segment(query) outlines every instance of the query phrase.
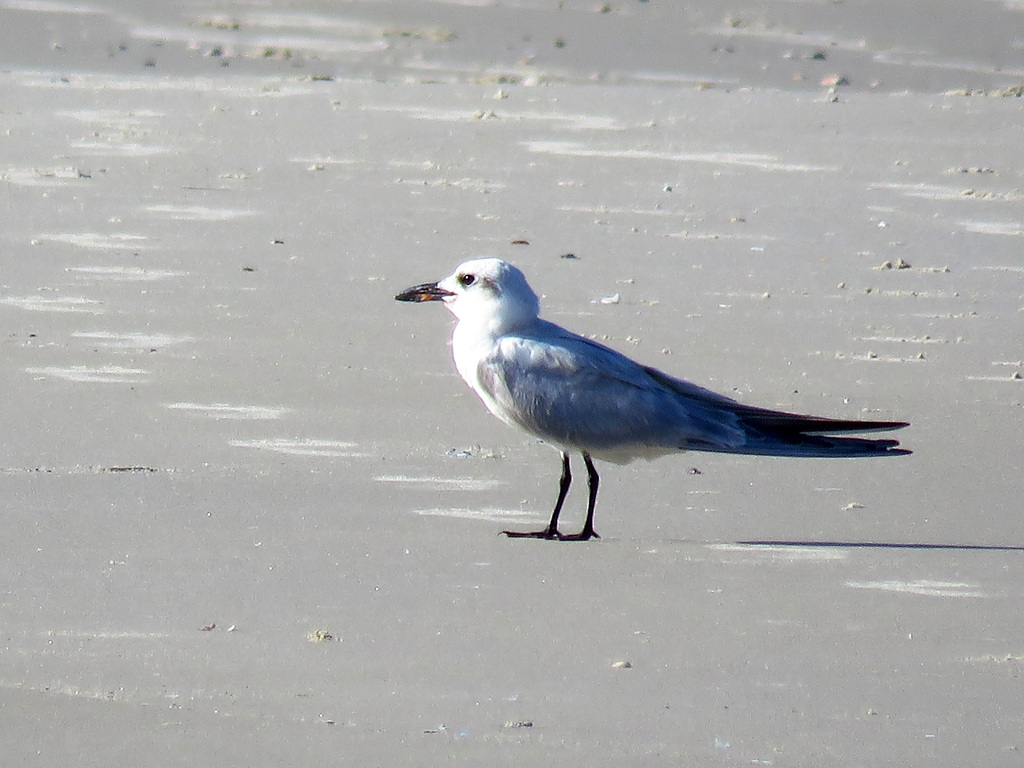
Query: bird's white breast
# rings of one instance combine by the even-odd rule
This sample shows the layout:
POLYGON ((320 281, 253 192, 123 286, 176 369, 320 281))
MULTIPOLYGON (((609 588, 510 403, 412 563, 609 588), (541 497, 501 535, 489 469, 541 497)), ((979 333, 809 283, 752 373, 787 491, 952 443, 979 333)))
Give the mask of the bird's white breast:
POLYGON ((484 385, 480 375, 482 361, 491 354, 498 342, 491 334, 467 322, 460 322, 455 327, 452 338, 452 352, 457 371, 465 382, 478 396, 491 413, 506 423, 513 424, 484 385))

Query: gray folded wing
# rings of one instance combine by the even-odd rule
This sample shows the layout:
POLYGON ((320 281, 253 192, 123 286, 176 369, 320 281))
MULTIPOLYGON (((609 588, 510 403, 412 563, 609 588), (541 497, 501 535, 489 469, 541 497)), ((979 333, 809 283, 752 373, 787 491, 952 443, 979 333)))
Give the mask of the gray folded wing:
POLYGON ((530 334, 503 337, 479 364, 479 381, 499 410, 501 417, 548 441, 566 448, 574 448, 621 461, 686 449, 721 452, 790 456, 856 456, 903 452, 892 450, 897 441, 824 436, 820 433, 896 429, 904 423, 823 419, 746 406, 711 391, 638 364, 611 349, 539 320, 530 334))

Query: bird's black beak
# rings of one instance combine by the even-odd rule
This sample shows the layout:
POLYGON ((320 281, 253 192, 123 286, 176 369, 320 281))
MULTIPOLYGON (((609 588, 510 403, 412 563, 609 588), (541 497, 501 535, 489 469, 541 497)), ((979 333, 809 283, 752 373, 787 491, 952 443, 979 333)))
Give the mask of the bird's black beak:
POLYGON ((440 301, 449 296, 455 295, 454 293, 445 289, 440 287, 437 283, 429 283, 412 287, 402 292, 395 296, 396 301, 414 302, 440 301))

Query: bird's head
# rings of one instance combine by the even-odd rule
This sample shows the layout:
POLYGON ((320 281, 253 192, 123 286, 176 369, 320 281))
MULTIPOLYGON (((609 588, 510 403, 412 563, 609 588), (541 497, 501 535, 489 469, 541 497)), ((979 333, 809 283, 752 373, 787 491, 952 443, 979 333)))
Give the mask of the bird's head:
POLYGON ((535 320, 539 313, 539 300, 521 271, 512 265, 497 258, 485 258, 465 262, 457 267, 454 273, 435 283, 418 285, 395 296, 398 301, 443 301, 448 309, 461 321, 488 328, 494 335, 500 335, 535 320))

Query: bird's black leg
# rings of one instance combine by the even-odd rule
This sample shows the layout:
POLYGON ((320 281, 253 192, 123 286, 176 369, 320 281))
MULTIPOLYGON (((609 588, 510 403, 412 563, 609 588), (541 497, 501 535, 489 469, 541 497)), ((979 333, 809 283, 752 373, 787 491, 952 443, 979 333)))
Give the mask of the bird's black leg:
POLYGON ((569 455, 563 452, 562 457, 562 471, 560 482, 559 494, 548 526, 544 530, 530 532, 508 531, 502 531, 507 536, 513 538, 536 538, 551 539, 562 538, 557 527, 559 515, 571 483, 571 477, 569 455))
POLYGON ((601 538, 594 529, 593 525, 594 513, 599 484, 599 476, 588 453, 581 452, 588 472, 588 484, 589 496, 586 520, 582 531, 578 534, 558 536, 561 540, 574 541, 584 541, 594 538, 601 538))

